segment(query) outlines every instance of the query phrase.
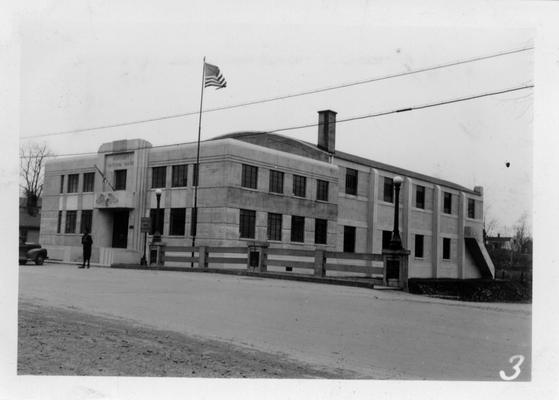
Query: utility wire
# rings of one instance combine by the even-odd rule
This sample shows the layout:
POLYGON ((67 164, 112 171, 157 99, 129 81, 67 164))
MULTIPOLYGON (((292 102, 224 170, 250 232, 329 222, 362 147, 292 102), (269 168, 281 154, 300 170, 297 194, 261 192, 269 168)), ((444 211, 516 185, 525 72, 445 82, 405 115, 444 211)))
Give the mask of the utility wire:
MULTIPOLYGON (((205 109, 202 113, 214 112, 276 101, 334 90, 376 82, 393 78, 411 75, 430 71, 489 59, 518 53, 533 50, 535 47, 527 47, 483 56, 476 57, 448 63, 399 73, 395 73, 369 79, 320 88, 296 93, 241 103, 231 105, 205 109)), ((171 119, 179 118, 194 115, 198 115, 200 111, 189 112, 145 119, 98 126, 94 127, 39 134, 22 137, 24 139, 71 134, 133 125, 171 119)))
MULTIPOLYGON (((458 98, 432 103, 393 110, 371 114, 369 114, 337 120, 336 123, 340 123, 377 117, 404 112, 413 111, 471 100, 492 96, 533 88, 533 84, 526 85, 492 92, 487 92, 481 94, 458 98)), ((300 125, 259 132, 245 134, 243 137, 246 137, 293 130, 315 127, 319 125, 318 123, 312 123, 310 124, 300 125)), ((131 150, 151 149, 156 148, 171 147, 195 143, 197 142, 184 142, 180 143, 139 147, 131 150)), ((100 152, 76 153, 44 156, 49 158, 58 157, 96 155, 102 153, 107 153, 112 151, 100 152)))

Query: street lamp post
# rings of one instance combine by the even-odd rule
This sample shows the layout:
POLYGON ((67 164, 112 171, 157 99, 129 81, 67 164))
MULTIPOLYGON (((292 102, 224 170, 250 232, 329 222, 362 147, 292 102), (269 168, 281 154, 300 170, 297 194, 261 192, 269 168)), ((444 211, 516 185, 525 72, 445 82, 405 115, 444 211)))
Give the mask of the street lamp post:
POLYGON ((395 195, 394 198, 395 202, 394 223, 392 236, 391 240, 389 244, 389 250, 402 250, 403 248, 399 230, 399 199, 400 187, 404 179, 400 176, 397 176, 393 179, 395 195))
POLYGON ((161 234, 158 228, 159 228, 159 221, 160 205, 160 201, 162 192, 161 189, 156 189, 155 193, 156 195, 157 205, 155 219, 155 231, 153 237, 153 241, 154 243, 161 242, 161 234))

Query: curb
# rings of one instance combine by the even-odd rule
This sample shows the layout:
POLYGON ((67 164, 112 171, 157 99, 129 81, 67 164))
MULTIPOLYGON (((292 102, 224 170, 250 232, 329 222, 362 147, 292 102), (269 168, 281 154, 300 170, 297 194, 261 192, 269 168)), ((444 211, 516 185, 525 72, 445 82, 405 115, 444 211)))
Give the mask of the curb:
MULTIPOLYGON (((373 278, 361 280, 349 279, 343 279, 327 277, 318 277, 306 275, 285 274, 273 272, 256 272, 244 270, 233 270, 210 268, 206 268, 162 267, 149 267, 137 265, 123 264, 114 264, 109 268, 122 269, 149 270, 150 271, 173 271, 182 272, 205 273, 214 273, 230 275, 256 277, 307 282, 366 288, 373 289, 377 286, 382 286, 382 280, 373 278)), ((389 289, 400 290, 396 288, 389 289)))

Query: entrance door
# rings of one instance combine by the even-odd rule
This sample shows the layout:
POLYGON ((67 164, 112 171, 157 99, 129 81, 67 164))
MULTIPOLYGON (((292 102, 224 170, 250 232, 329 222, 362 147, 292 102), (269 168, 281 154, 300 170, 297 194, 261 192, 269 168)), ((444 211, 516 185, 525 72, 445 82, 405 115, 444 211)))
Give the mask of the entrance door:
POLYGON ((126 248, 127 246, 128 225, 129 219, 129 210, 124 210, 122 211, 115 211, 113 215, 113 229, 112 248, 126 248))

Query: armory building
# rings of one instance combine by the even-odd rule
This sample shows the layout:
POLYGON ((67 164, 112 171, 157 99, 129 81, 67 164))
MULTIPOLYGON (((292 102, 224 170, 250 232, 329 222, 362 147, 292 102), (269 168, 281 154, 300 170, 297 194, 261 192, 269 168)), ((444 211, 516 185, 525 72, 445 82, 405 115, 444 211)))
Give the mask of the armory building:
MULTIPOLYGON (((409 277, 473 278, 494 275, 494 268, 482 243, 483 191, 479 186, 472 190, 453 183, 338 151, 335 147, 336 113, 330 110, 320 111, 317 145, 266 132, 246 132, 230 134, 201 142, 198 193, 198 218, 196 244, 211 246, 246 246, 255 241, 267 241, 270 247, 302 249, 323 248, 334 251, 369 253, 380 253, 390 242, 394 212, 393 178, 400 175, 404 178, 400 200, 400 227, 404 247, 410 250, 409 277)), ((46 165, 40 240, 52 258, 73 261, 81 260, 80 233, 88 226, 94 239, 92 261, 105 265, 116 263, 138 263, 143 254, 144 238, 140 228, 142 217, 156 215, 156 189, 161 189, 160 230, 164 242, 172 246, 187 246, 191 244, 190 226, 193 204, 197 143, 167 146, 153 146, 145 140, 135 139, 110 142, 101 145, 96 155, 49 161, 46 165)))

